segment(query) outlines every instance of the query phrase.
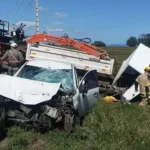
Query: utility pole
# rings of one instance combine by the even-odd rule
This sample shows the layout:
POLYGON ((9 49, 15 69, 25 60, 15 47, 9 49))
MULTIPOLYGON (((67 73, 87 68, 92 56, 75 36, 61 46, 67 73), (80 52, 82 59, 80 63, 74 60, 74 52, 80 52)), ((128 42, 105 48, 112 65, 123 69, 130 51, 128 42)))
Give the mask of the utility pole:
POLYGON ((12 31, 11 27, 12 27, 11 23, 12 15, 12 11, 8 11, 9 21, 10 25, 9 26, 8 32, 10 33, 10 28, 12 31))
POLYGON ((36 4, 36 33, 39 33, 39 25, 38 12, 38 0, 35 0, 36 4))

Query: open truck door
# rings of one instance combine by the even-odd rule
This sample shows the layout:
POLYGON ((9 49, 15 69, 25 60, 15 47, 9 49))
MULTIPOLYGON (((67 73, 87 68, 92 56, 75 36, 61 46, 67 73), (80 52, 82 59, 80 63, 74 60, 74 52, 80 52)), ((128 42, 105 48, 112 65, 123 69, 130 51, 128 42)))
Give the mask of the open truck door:
POLYGON ((117 88, 122 88, 126 89, 123 93, 122 95, 125 100, 129 102, 130 101, 134 98, 139 95, 139 88, 137 92, 136 93, 134 83, 137 76, 145 72, 144 71, 145 66, 149 65, 150 63, 150 48, 142 44, 140 44, 127 59, 123 62, 121 67, 116 76, 112 84, 112 86, 116 87, 117 88), (121 81, 122 83, 124 79, 124 85, 119 83, 121 81))
POLYGON ((84 76, 81 81, 79 85, 80 99, 79 105, 80 105, 79 107, 80 111, 79 109, 79 114, 82 116, 89 111, 91 107, 95 104, 96 104, 96 103, 99 98, 99 91, 98 80, 97 71, 95 70, 90 70, 92 71, 88 71, 84 76))

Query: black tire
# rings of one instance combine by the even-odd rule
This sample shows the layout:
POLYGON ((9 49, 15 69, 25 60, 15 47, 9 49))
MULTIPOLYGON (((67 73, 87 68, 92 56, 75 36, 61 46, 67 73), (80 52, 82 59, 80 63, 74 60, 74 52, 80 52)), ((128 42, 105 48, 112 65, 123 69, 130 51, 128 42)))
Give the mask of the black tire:
POLYGON ((0 140, 1 140, 6 136, 6 132, 5 134, 6 131, 5 126, 6 119, 5 118, 5 109, 1 104, 0 106, 0 140))
POLYGON ((81 117, 77 114, 79 113, 74 113, 73 115, 69 114, 67 114, 65 115, 64 124, 64 129, 65 131, 70 133, 74 131, 76 126, 79 125, 81 125, 81 117))
POLYGON ((44 132, 45 131, 51 130, 52 128, 52 119, 49 117, 43 114, 41 114, 39 120, 40 120, 40 124, 41 126, 40 130, 44 132))
POLYGON ((72 132, 73 128, 74 116, 74 115, 69 114, 65 114, 64 121, 64 130, 69 133, 72 132))

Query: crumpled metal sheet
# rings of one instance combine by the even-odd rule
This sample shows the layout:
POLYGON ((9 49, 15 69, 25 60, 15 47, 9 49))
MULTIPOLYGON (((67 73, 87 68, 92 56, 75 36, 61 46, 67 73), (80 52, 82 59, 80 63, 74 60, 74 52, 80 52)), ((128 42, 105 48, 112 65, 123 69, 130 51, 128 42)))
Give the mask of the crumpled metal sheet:
POLYGON ((1 95, 8 98, 21 103, 24 104, 31 105, 35 105, 46 101, 51 100, 51 98, 58 92, 61 83, 49 83, 38 81, 31 80, 19 78, 18 77, 14 77, 6 75, 0 75, 0 84, 1 82, 0 91, 0 95, 1 95))

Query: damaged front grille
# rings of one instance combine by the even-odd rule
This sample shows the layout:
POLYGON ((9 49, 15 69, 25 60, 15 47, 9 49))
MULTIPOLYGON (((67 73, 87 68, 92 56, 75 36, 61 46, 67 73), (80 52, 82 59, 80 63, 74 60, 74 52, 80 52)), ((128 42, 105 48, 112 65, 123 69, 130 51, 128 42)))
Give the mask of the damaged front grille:
POLYGON ((35 105, 26 105, 10 99, 2 97, 0 103, 4 106, 6 114, 6 120, 9 124, 10 121, 18 124, 22 126, 40 129, 40 128, 44 128, 48 129, 52 128, 53 125, 59 122, 63 122, 63 120, 65 117, 65 113, 72 113, 73 111, 73 106, 72 102, 73 102, 72 96, 73 96, 70 92, 70 95, 66 95, 63 91, 59 91, 56 95, 52 97, 52 99, 42 103, 35 105))

